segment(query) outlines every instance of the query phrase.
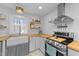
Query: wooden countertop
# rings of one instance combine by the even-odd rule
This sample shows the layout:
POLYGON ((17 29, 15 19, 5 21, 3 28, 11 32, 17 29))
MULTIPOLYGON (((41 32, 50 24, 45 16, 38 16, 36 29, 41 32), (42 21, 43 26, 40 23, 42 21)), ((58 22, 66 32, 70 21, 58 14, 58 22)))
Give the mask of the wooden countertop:
POLYGON ((31 34, 31 37, 40 37, 40 35, 38 34, 31 34))
POLYGON ((47 38, 58 42, 62 42, 66 39, 61 38, 51 37, 47 38))
POLYGON ((69 48, 78 52, 79 52, 79 41, 75 41, 71 42, 68 46, 68 48, 69 48))
MULTIPOLYGON (((64 41, 66 39, 60 38, 52 37, 52 35, 46 34, 32 34, 32 37, 40 37, 47 38, 55 41, 60 42, 64 41), (49 37, 50 38, 48 38, 48 37, 49 37)), ((74 41, 68 45, 68 49, 69 48, 78 52, 79 52, 79 41, 74 41)))
POLYGON ((13 34, 11 35, 0 35, 0 41, 8 40, 9 38, 14 37, 25 36, 29 36, 29 34, 25 34, 19 35, 15 34, 17 35, 13 34))
POLYGON ((48 38, 49 37, 53 35, 45 34, 32 34, 31 37, 37 37, 48 38))
POLYGON ((52 35, 46 34, 33 34, 30 36, 34 37, 38 37, 47 38, 55 41, 60 42, 64 41, 66 39, 61 38, 57 38, 56 40, 56 37, 52 37, 52 35))
POLYGON ((1 36, 0 37, 0 41, 3 41, 8 39, 10 37, 7 35, 3 35, 1 36))
MULTIPOLYGON (((52 37, 52 35, 46 34, 31 34, 31 37, 38 37, 47 38, 55 41, 60 42, 64 41, 66 39, 60 38, 52 37)), ((79 41, 75 41, 71 42, 68 46, 68 48, 69 48, 78 52, 79 52, 79 41)), ((15 35, 1 35, 0 37, 0 41, 8 40, 8 38, 17 36, 15 35)), ((26 35, 25 33, 24 36, 26 35)))
POLYGON ((51 37, 53 35, 45 34, 40 34, 40 37, 45 38, 51 37))

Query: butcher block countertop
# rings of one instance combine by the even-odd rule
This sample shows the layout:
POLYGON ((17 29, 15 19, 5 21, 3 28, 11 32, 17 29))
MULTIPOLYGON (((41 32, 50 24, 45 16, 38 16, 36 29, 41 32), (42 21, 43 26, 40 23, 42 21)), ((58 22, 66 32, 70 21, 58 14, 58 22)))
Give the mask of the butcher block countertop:
POLYGON ((7 35, 3 35, 1 36, 0 37, 0 41, 3 41, 8 39, 10 37, 7 35))
MULTIPOLYGON (((61 38, 57 38, 52 36, 53 35, 45 34, 33 34, 30 36, 35 37, 41 37, 50 39, 55 41, 60 42, 64 41, 66 39, 61 38)), ((79 41, 74 41, 68 45, 68 49, 69 48, 75 51, 79 52, 79 41)))
POLYGON ((32 34, 32 37, 38 37, 47 38, 55 41, 60 42, 64 41, 66 39, 61 38, 57 38, 52 36, 53 35, 45 34, 32 34))
POLYGON ((45 34, 32 34, 31 37, 38 37, 47 38, 52 36, 53 35, 45 34))
POLYGON ((47 38, 58 42, 62 42, 66 39, 61 38, 51 37, 47 38))
POLYGON ((79 41, 74 41, 68 45, 68 49, 69 48, 75 51, 79 52, 79 41))
POLYGON ((39 34, 31 34, 31 37, 40 37, 39 34))
POLYGON ((9 38, 14 37, 25 36, 29 36, 29 34, 25 34, 19 35, 15 34, 17 35, 13 34, 11 35, 0 35, 0 41, 8 40, 9 38))
MULTIPOLYGON (((64 41, 66 39, 61 38, 57 38, 52 36, 53 35, 45 34, 32 34, 29 36, 34 37, 38 37, 47 38, 55 41, 60 42, 64 41)), ((79 41, 75 41, 71 42, 68 46, 68 48, 69 48, 75 51, 79 52, 79 41)), ((0 37, 0 41, 8 40, 8 38, 16 36, 17 35, 1 35, 0 37)), ((28 36, 25 34, 24 34, 24 35, 28 36)))
POLYGON ((45 38, 51 37, 53 35, 45 34, 40 34, 40 37, 45 38))

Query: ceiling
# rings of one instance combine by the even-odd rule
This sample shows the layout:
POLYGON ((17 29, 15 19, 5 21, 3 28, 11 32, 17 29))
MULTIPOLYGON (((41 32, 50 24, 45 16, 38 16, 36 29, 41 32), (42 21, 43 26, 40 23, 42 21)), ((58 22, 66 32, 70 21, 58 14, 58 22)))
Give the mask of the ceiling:
POLYGON ((16 14, 15 8, 16 10, 16 5, 22 6, 23 7, 25 11, 24 14, 30 14, 39 16, 43 16, 51 12, 55 9, 58 4, 59 3, 0 3, 0 11, 2 9, 3 10, 7 10, 4 12, 8 11, 10 13, 16 14), (42 9, 38 9, 38 6, 42 6, 42 9))

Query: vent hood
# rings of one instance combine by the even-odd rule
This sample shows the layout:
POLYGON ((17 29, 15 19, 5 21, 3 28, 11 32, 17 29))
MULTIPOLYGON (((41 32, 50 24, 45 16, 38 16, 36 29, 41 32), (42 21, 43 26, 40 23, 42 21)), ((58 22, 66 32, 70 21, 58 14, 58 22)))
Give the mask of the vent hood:
POLYGON ((60 3, 57 8, 59 9, 57 9, 58 15, 58 16, 53 22, 54 24, 63 23, 70 23, 74 21, 75 20, 70 17, 65 15, 65 3, 60 3))

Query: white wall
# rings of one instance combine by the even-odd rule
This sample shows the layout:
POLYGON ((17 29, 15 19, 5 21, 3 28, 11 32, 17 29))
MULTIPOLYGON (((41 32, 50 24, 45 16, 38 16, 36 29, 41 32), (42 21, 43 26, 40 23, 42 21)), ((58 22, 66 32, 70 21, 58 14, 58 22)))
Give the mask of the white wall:
MULTIPOLYGON (((0 24, 3 24, 7 26, 7 28, 5 29, 0 29, 0 35, 13 34, 14 34, 14 26, 13 28, 14 22, 13 23, 14 19, 18 18, 17 17, 17 15, 10 12, 9 11, 9 10, 4 9, 6 10, 2 9, 4 10, 0 9, 0 13, 2 13, 8 16, 9 17, 5 20, 0 20, 0 24), (8 14, 8 12, 9 12, 9 13, 8 14)), ((25 14, 24 16, 26 16, 21 18, 22 19, 23 18, 25 20, 26 24, 26 28, 29 28, 27 29, 25 30, 29 32, 27 33, 38 33, 38 30, 30 30, 30 27, 28 26, 32 19, 35 18, 40 18, 38 16, 29 14, 25 14)), ((12 40, 9 42, 8 41, 8 45, 13 45, 19 43, 17 44, 25 43, 25 40, 18 40, 16 36, 16 38, 15 41, 14 38, 9 38, 12 39, 14 40, 12 40)), ((22 14, 21 16, 23 16, 22 14)), ((19 37, 19 39, 20 39, 20 38, 19 37)), ((22 39, 23 39, 23 38, 22 37, 22 39)))
MULTIPOLYGON (((8 27, 7 28, 1 29, 0 30, 0 35, 3 35, 8 33, 8 27)), ((8 26, 8 23, 7 20, 0 20, 0 24, 6 26, 8 26)))
MULTIPOLYGON (((6 29, 0 29, 0 35, 5 35, 5 34, 13 34, 13 30, 15 29, 13 28, 13 21, 17 17, 16 15, 17 15, 16 12, 13 12, 7 8, 2 8, 2 7, 0 8, 0 15, 1 13, 4 14, 8 16, 8 18, 6 20, 0 20, 0 24, 3 24, 6 25, 7 27, 6 29)), ((28 26, 31 21, 33 18, 40 18, 37 15, 32 15, 32 14, 24 14, 20 16, 26 16, 23 18, 25 21, 26 22, 26 27, 28 27, 28 31, 29 33, 38 33, 38 31, 37 30, 30 30, 29 26, 28 26)), ((22 18, 21 19, 22 19, 22 18)))
POLYGON ((7 11, 6 12, 2 9, 0 9, 0 14, 3 13, 1 14, 7 15, 7 18, 4 20, 0 20, 0 24, 6 26, 7 26, 7 28, 1 29, 0 30, 0 35, 3 35, 6 34, 4 35, 8 34, 8 16, 9 14, 6 13, 7 11))
MULTIPOLYGON (((40 18, 38 16, 32 15, 27 15, 27 14, 24 16, 20 16, 22 17, 18 19, 23 19, 25 21, 26 25, 26 31, 29 33, 38 33, 38 31, 36 30, 30 30, 30 29, 29 25, 32 19, 35 18, 40 18)), ((13 28, 14 22, 12 21, 15 21, 13 20, 18 18, 18 16, 16 15, 11 15, 9 19, 9 34, 14 34, 15 33, 14 30, 14 26, 13 28)))
MULTIPOLYGON (((0 29, 0 35, 11 34, 13 34, 13 29, 14 31, 13 25, 14 23, 13 22, 16 17, 17 19, 17 14, 12 12, 9 10, 0 8, 0 13, 7 15, 8 18, 5 20, 0 20, 0 24, 3 24, 7 26, 7 28, 5 29, 0 29)), ((22 17, 21 20, 22 18, 25 19, 26 25, 27 28, 29 24, 33 18, 40 18, 38 16, 29 14, 25 14, 20 16, 25 16, 24 18, 22 17)), ((28 32, 34 33, 38 33, 38 31, 36 30, 30 30, 30 28, 28 28, 28 32)))
MULTIPOLYGON (((13 23, 14 25, 13 21, 16 17, 13 16, 15 15, 10 15, 9 14, 8 19, 4 20, 0 20, 0 24, 2 24, 8 27, 4 29, 0 29, 0 35, 10 34, 14 34, 14 30, 13 23)), ((38 33, 38 30, 30 30, 30 26, 29 28, 28 26, 32 19, 36 17, 37 18, 39 17, 35 16, 28 15, 27 17, 23 18, 24 20, 25 18, 26 26, 27 30, 25 31, 28 31, 30 33, 38 33)))
POLYGON ((50 23, 48 22, 52 19, 53 21, 57 16, 57 9, 56 7, 53 11, 52 9, 52 12, 45 16, 41 18, 42 27, 43 33, 49 34, 53 34, 54 33, 52 32, 57 30, 56 25, 50 23))
MULTIPOLYGON (((74 19, 74 21, 72 25, 67 29, 67 31, 72 32, 76 33, 75 34, 75 39, 79 39, 79 25, 78 27, 79 23, 79 4, 75 3, 69 3, 71 4, 66 4, 65 11, 65 15, 69 16, 74 19)), ((43 33, 52 34, 53 34, 53 31, 57 31, 56 25, 52 24, 51 24, 48 22, 52 19, 53 21, 57 16, 57 8, 53 9, 55 10, 51 10, 53 11, 47 15, 43 17, 41 17, 41 20, 43 33)), ((6 25, 11 29, 12 29, 11 23, 7 23, 13 20, 14 18, 13 19, 14 15, 10 13, 9 12, 8 14, 9 10, 5 11, 7 10, 1 10, 0 8, 0 13, 4 13, 4 14, 8 15, 8 19, 6 20, 2 20, 4 21, 0 20, 0 25, 1 23, 6 25)), ((25 17, 26 21, 27 19, 27 24, 29 24, 32 19, 32 18, 36 18, 34 17, 39 18, 38 16, 34 15, 30 15, 26 14, 25 17)), ((11 30, 8 29, 1 30, 0 28, 0 34, 6 34, 11 30)), ((38 30, 30 30, 29 28, 28 32, 31 33, 38 33, 38 30)))
MULTIPOLYGON (((76 34, 74 34, 75 36, 75 40, 78 40, 79 38, 79 3, 68 3, 70 4, 67 3, 65 7, 65 15, 69 16, 74 19, 74 22, 68 27, 66 31, 68 32, 72 32, 76 34)), ((53 31, 58 31, 60 30, 56 28, 56 25, 48 23, 51 19, 54 20, 57 16, 57 8, 52 11, 52 12, 45 16, 41 18, 42 26, 43 33, 52 34, 53 34, 53 31)))
POLYGON ((66 4, 65 11, 65 15, 67 15, 73 18, 74 20, 74 22, 70 29, 69 30, 68 28, 69 32, 74 32, 75 34, 75 40, 79 40, 79 3, 69 3, 71 4, 66 4))

